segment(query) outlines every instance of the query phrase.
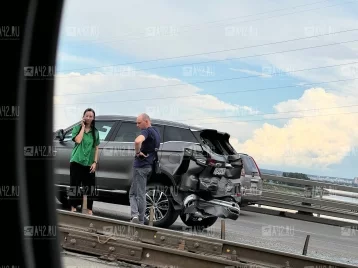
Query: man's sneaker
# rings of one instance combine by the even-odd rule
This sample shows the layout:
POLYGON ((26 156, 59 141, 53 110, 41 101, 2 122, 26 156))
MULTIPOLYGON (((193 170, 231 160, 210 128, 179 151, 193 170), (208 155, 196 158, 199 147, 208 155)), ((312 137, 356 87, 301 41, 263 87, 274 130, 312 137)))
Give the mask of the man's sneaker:
POLYGON ((138 216, 137 218, 136 216, 132 218, 131 221, 132 223, 136 223, 139 224, 139 221, 138 216))

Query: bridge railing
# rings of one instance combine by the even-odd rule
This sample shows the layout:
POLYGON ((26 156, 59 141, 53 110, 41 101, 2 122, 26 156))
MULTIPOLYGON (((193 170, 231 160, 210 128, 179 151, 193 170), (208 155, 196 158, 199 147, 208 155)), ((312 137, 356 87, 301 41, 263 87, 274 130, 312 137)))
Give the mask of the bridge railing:
POLYGON ((317 216, 323 215, 354 220, 358 220, 358 188, 330 183, 311 180, 298 179, 267 174, 261 174, 264 182, 261 200, 259 200, 258 204, 268 206, 298 211, 297 213, 309 215, 317 214, 317 216), (326 199, 330 196, 340 196, 356 198, 357 203, 326 199))

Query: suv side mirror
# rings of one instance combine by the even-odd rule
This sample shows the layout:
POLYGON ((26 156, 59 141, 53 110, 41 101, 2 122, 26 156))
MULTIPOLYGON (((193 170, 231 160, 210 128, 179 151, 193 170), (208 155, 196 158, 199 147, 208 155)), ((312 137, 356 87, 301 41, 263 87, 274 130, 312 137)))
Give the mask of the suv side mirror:
POLYGON ((64 139, 64 131, 65 130, 61 129, 57 131, 56 134, 55 138, 59 138, 60 141, 63 141, 64 139))

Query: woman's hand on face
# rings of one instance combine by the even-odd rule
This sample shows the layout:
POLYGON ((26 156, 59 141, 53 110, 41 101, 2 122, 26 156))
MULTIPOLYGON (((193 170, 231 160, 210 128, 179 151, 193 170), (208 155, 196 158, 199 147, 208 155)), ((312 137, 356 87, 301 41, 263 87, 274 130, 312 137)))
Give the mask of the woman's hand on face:
POLYGON ((90 173, 94 173, 96 169, 96 163, 93 163, 90 168, 90 173))
POLYGON ((81 124, 81 125, 84 130, 85 126, 85 119, 82 119, 81 124))

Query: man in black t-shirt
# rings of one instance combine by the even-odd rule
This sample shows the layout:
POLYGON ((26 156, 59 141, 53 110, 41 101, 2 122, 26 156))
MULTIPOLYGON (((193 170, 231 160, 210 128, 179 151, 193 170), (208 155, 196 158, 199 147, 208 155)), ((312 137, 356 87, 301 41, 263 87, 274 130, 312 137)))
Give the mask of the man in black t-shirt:
POLYGON ((158 131, 151 126, 150 117, 144 113, 137 117, 137 125, 141 130, 141 134, 135 139, 135 156, 133 168, 133 175, 131 188, 129 193, 131 212, 131 222, 144 224, 144 220, 146 205, 146 188, 147 180, 152 172, 153 162, 155 160, 156 152, 160 145, 160 135, 158 131))

